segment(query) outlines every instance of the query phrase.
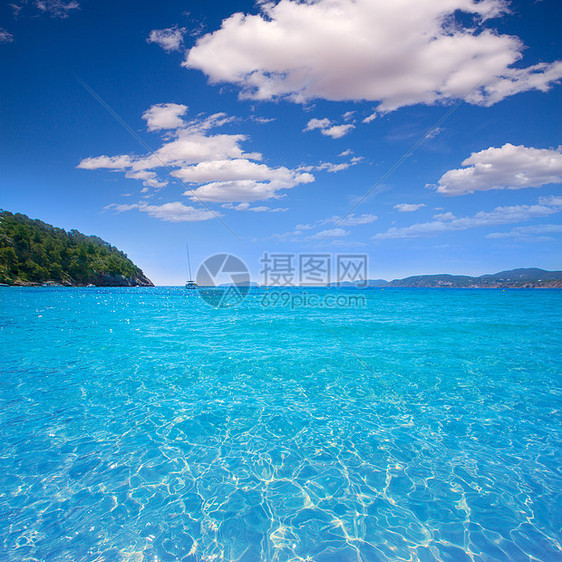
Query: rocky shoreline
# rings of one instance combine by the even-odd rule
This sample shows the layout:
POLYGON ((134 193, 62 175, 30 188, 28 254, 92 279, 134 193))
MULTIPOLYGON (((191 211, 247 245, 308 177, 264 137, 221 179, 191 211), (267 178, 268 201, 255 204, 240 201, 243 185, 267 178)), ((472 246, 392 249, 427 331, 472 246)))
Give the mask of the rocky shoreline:
POLYGON ((36 282, 17 280, 12 284, 2 284, 2 286, 31 287, 86 287, 90 286, 99 287, 154 287, 154 284, 146 276, 142 275, 134 277, 128 277, 116 275, 109 275, 101 275, 93 279, 88 284, 78 283, 67 281, 54 282, 50 281, 44 282, 36 282))

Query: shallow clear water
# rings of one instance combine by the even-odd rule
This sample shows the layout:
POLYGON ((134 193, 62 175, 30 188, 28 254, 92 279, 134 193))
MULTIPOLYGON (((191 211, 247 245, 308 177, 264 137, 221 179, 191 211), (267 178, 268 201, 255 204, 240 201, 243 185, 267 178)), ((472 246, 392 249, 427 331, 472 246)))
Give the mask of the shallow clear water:
POLYGON ((262 308, 263 290, 254 290, 238 309, 213 310, 193 292, 180 289, 0 289, 0 560, 294 560, 333 561, 422 560, 561 560, 561 485, 562 291, 430 290, 366 290, 366 308, 318 309, 262 308))

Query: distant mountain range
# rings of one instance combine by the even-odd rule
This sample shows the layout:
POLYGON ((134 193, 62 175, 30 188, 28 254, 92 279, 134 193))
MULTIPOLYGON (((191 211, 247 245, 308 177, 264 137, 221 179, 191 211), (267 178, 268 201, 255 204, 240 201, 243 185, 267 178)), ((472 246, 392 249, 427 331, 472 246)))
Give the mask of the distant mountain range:
MULTIPOLYGON (((520 268, 507 271, 503 271, 493 274, 488 274, 477 277, 458 275, 443 274, 412 276, 407 278, 388 281, 381 279, 369 280, 365 283, 367 287, 429 288, 562 288, 562 271, 548 271, 537 268, 520 268)), ((357 282, 343 282, 339 286, 346 287, 355 287, 362 285, 357 282)), ((328 286, 338 286, 336 282, 328 286)))

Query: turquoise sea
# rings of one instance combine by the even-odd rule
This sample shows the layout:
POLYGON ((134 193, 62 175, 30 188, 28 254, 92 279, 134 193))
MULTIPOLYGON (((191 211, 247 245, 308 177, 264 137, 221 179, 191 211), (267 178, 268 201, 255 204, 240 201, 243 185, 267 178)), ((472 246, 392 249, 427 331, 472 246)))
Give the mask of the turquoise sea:
MULTIPOLYGON (((254 289, 236 309, 212 309, 195 292, 179 288, 0 288, 0 560, 64 561, 307 561, 549 561, 562 560, 562 425, 562 290, 340 290, 340 296, 363 295, 365 307, 318 307, 264 306, 265 289, 254 289)), ((323 298, 328 290, 307 291, 323 298)))

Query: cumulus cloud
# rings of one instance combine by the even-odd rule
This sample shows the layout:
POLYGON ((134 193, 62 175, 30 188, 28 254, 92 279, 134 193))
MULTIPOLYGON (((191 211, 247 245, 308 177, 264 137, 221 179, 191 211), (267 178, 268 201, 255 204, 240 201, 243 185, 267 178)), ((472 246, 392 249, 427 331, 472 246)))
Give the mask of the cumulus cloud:
MULTIPOLYGON (((280 197, 279 191, 293 187, 298 184, 309 183, 315 180, 311 174, 296 174, 292 173, 286 180, 273 177, 268 181, 258 181, 251 179, 242 180, 220 181, 211 182, 203 185, 193 190, 188 190, 183 194, 190 197, 194 200, 216 202, 250 202, 280 197)), ((272 169, 272 176, 275 176, 275 169, 272 169)))
POLYGON ((354 124, 343 124, 341 125, 335 125, 325 129, 321 129, 321 133, 326 136, 329 136, 335 139, 340 138, 344 136, 354 129, 354 124))
POLYGON ((222 160, 215 160, 203 162, 193 166, 185 166, 172 174, 185 182, 192 183, 203 183, 213 181, 237 181, 241 180, 274 181, 272 180, 291 182, 294 176, 294 172, 284 167, 276 168, 271 168, 267 165, 254 162, 243 158, 238 159, 222 160))
POLYGON ((145 121, 146 119, 148 131, 152 131, 168 129, 177 129, 185 124, 182 117, 188 110, 187 106, 180 104, 168 103, 166 104, 157 104, 152 106, 141 116, 145 121))
POLYGON ((105 168, 115 170, 123 170, 132 166, 133 160, 129 155, 107 156, 103 155, 96 157, 89 157, 84 159, 78 164, 77 168, 91 170, 105 168))
POLYGON ((0 27, 0 43, 9 43, 13 41, 13 35, 4 29, 0 27))
POLYGON ((500 16, 508 10, 506 0, 402 0, 396 3, 385 0, 282 0, 278 2, 260 2, 261 13, 255 15, 236 13, 225 20, 217 31, 202 36, 188 52, 183 66, 204 71, 212 83, 231 83, 241 88, 241 96, 263 100, 284 97, 300 103, 317 98, 332 100, 366 100, 378 102, 377 110, 383 112, 414 104, 430 104, 465 98, 468 103, 488 106, 517 93, 532 90, 545 91, 562 78, 562 61, 538 64, 528 67, 514 67, 523 57, 524 45, 518 37, 502 34, 489 27, 488 19, 500 16))
POLYGON ((437 192, 447 195, 461 195, 478 191, 505 189, 513 190, 531 187, 540 187, 547 184, 562 182, 562 149, 540 149, 507 143, 499 148, 492 147, 473 154, 461 163, 463 168, 449 170, 440 178, 437 188, 437 192))
POLYGON ((317 129, 321 130, 330 127, 331 123, 330 119, 326 118, 318 119, 319 118, 310 119, 304 131, 309 131, 317 129))
POLYGON ((150 154, 138 156, 134 155, 101 156, 84 158, 77 167, 90 170, 101 169, 124 172, 127 178, 141 180, 146 188, 162 188, 169 182, 157 177, 157 172, 166 173, 191 186, 184 194, 194 201, 230 202, 245 203, 282 197, 284 190, 314 181, 314 175, 301 169, 292 170, 286 167, 272 167, 258 162, 263 158, 260 153, 244 151, 241 144, 249 139, 243 134, 210 134, 210 129, 231 122, 232 118, 223 113, 219 113, 186 122, 183 118, 187 110, 186 106, 175 104, 159 104, 152 107, 143 115, 149 130, 167 130, 162 146, 150 154))
POLYGON ((404 203, 402 204, 398 204, 393 207, 395 209, 399 212, 414 212, 420 209, 421 208, 427 206, 424 204, 410 204, 404 203))
POLYGON ((349 123, 347 124, 334 125, 328 118, 318 119, 313 117, 308 123, 304 131, 309 131, 318 129, 323 135, 332 137, 333 139, 340 138, 344 136, 354 129, 354 125, 349 123))
POLYGON ((184 167, 172 174, 185 182, 197 184, 207 182, 196 189, 190 189, 183 193, 195 200, 222 202, 236 201, 247 202, 276 198, 280 196, 279 191, 293 187, 298 184, 314 182, 314 178, 311 174, 292 170, 285 167, 274 168, 245 159, 232 159, 219 161, 203 162, 194 166, 184 167))
POLYGON ((168 222, 198 222, 208 220, 222 216, 221 214, 207 209, 196 208, 192 206, 187 206, 180 202, 172 202, 159 205, 149 205, 144 203, 130 204, 116 204, 108 205, 106 208, 119 213, 132 210, 137 210, 146 213, 150 216, 168 222))
POLYGON ((34 3, 40 11, 49 15, 52 17, 63 19, 69 17, 69 12, 80 8, 78 1, 48 0, 38 0, 34 3))
POLYGON ((560 211, 560 207, 545 204, 539 200, 538 204, 532 205, 522 205, 498 207, 489 212, 481 211, 472 216, 457 218, 448 214, 430 222, 419 223, 406 227, 391 227, 385 232, 376 234, 372 239, 403 239, 424 237, 437 235, 444 232, 465 230, 473 228, 523 222, 531 219, 549 216, 560 211))
POLYGON ((155 43, 168 52, 179 50, 182 48, 183 42, 183 36, 186 32, 186 28, 181 28, 174 26, 175 27, 151 31, 147 40, 148 43, 155 43))
POLYGON ((243 158, 260 159, 261 155, 254 153, 245 153, 239 144, 247 138, 243 135, 228 135, 224 134, 210 135, 189 130, 181 130, 175 131, 175 136, 167 141, 158 149, 152 153, 144 156, 126 155, 90 157, 81 161, 77 167, 87 169, 98 169, 103 168, 117 170, 129 168, 133 171, 150 170, 161 168, 177 168, 208 161, 224 160, 234 158, 243 158))

